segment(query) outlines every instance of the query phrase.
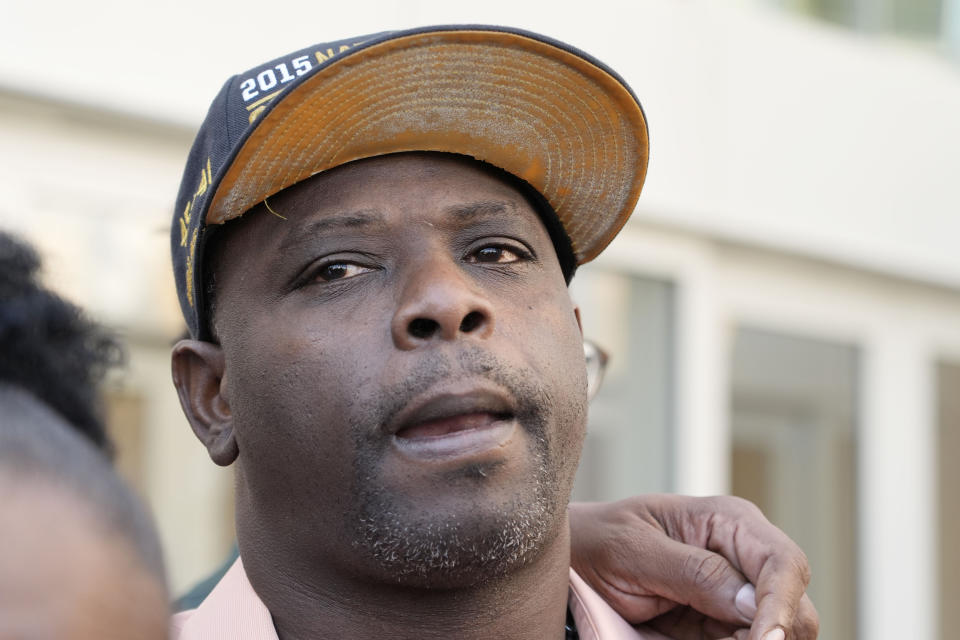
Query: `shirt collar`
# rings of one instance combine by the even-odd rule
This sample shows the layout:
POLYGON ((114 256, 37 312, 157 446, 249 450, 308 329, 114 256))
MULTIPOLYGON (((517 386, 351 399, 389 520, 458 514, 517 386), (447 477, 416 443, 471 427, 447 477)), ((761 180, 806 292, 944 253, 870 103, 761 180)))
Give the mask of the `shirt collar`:
MULTIPOLYGON (((198 608, 178 613, 172 618, 170 640, 278 640, 270 613, 252 587, 243 568, 241 558, 237 560, 198 608)), ((623 619, 571 569, 570 574, 569 607, 573 615, 581 640, 654 640, 665 636, 637 631, 623 619)))

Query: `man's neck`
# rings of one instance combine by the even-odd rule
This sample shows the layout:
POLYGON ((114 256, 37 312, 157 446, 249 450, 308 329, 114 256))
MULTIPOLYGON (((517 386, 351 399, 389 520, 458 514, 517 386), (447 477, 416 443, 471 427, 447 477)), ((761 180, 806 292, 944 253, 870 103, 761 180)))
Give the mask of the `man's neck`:
POLYGON ((251 583, 271 613, 280 640, 312 640, 330 638, 346 640, 377 638, 417 639, 454 637, 469 640, 492 637, 513 640, 563 639, 568 593, 569 557, 569 531, 566 527, 532 562, 506 575, 483 581, 478 585, 457 589, 410 588, 345 580, 298 580, 295 576, 260 571, 268 568, 255 561, 251 583))

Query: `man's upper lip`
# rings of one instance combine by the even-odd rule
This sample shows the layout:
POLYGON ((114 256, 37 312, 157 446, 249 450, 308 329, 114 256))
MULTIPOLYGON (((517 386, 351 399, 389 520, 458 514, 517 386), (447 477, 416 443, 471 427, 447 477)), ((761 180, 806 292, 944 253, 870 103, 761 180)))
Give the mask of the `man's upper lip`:
POLYGON ((446 391, 432 392, 419 396, 405 406, 387 423, 387 433, 393 435, 404 429, 428 422, 450 418, 461 415, 480 413, 503 414, 516 414, 515 402, 509 394, 497 389, 484 387, 461 391, 446 391))

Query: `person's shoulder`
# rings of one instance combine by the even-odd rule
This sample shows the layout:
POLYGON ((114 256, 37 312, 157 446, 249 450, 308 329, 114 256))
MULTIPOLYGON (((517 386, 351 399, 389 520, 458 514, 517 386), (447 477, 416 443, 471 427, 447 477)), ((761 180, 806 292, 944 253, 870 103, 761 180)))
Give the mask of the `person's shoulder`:
POLYGON ((175 601, 172 606, 174 612, 181 612, 197 608, 219 583, 236 562, 239 557, 239 552, 236 543, 234 543, 225 562, 211 574, 193 586, 190 590, 175 601))
POLYGON ((241 559, 237 559, 197 608, 185 610, 175 614, 171 619, 169 634, 172 640, 278 640, 269 611, 249 583, 241 559))

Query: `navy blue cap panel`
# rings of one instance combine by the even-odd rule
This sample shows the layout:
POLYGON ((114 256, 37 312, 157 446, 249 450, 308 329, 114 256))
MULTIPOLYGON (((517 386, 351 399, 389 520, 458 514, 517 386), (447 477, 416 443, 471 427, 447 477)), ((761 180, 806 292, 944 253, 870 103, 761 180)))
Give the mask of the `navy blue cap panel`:
POLYGON ((320 44, 305 48, 265 63, 236 76, 236 85, 228 96, 228 108, 231 126, 238 125, 245 129, 255 121, 283 91, 297 84, 325 64, 353 48, 366 42, 390 36, 392 32, 385 32, 320 44))
POLYGON ((226 105, 230 87, 233 82, 232 77, 224 86, 214 100, 189 154, 176 202, 171 233, 171 245, 175 277, 182 311, 192 336, 199 336, 198 296, 196 289, 196 264, 207 204, 213 185, 213 167, 221 167, 232 149, 227 135, 210 135, 211 131, 226 131, 227 112, 226 105))

